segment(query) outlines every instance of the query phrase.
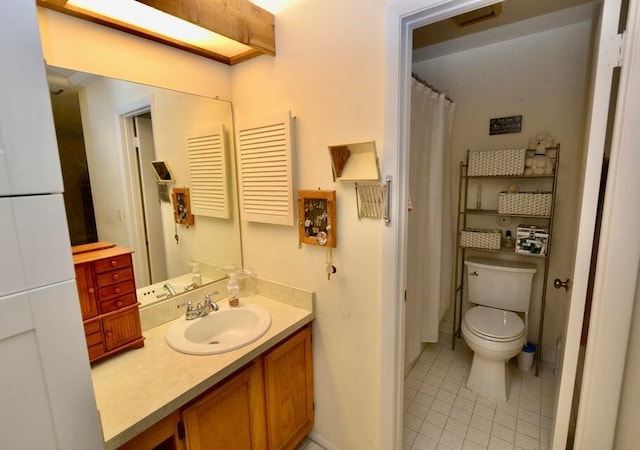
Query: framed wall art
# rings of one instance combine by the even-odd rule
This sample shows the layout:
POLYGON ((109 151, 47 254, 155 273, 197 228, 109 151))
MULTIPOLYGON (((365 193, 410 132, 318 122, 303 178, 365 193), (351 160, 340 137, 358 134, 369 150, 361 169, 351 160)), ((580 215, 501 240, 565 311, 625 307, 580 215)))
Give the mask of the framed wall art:
POLYGON ((337 239, 336 202, 336 198, 335 191, 307 190, 298 191, 299 236, 300 243, 331 247, 336 247, 337 239))
POLYGON ((176 223, 189 226, 194 224, 194 217, 191 210, 189 190, 188 188, 173 188, 171 196, 173 201, 174 217, 176 223))

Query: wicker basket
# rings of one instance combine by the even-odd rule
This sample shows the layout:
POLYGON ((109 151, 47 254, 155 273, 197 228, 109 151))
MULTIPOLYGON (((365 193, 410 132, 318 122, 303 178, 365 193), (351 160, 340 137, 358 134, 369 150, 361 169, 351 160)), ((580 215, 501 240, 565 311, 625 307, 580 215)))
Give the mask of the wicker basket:
POLYGON ((460 245, 464 247, 495 250, 499 250, 501 242, 501 234, 499 230, 479 229, 470 229, 461 231, 460 241, 460 245))
POLYGON ((491 176, 520 175, 524 174, 526 154, 526 149, 513 149, 511 150, 471 151, 468 155, 468 167, 467 176, 491 176))
POLYGON ((513 193, 501 192, 498 197, 498 214, 544 216, 550 216, 551 213, 552 193, 513 193))

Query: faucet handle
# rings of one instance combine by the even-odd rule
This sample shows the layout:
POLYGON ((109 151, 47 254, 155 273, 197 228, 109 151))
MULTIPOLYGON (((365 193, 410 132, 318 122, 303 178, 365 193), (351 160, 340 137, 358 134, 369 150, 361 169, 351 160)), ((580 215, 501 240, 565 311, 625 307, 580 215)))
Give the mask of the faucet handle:
POLYGON ((216 311, 218 311, 219 307, 218 305, 211 300, 211 295, 213 294, 206 294, 205 299, 204 307, 209 310, 216 311))

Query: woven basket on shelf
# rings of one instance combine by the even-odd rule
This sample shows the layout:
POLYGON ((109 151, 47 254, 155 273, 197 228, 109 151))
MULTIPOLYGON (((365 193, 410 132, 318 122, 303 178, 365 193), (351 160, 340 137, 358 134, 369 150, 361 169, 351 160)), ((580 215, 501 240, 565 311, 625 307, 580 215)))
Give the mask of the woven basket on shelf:
POLYGON ((524 174, 526 154, 526 149, 514 149, 510 150, 472 151, 468 155, 468 167, 467 176, 490 176, 513 175, 520 175, 524 174))
POLYGON ((498 214, 526 215, 541 216, 549 216, 551 212, 552 193, 514 193, 500 192, 498 198, 498 214))
POLYGON ((470 229, 461 231, 460 240, 460 245, 464 247, 484 249, 495 250, 500 250, 501 236, 500 231, 485 229, 470 229))

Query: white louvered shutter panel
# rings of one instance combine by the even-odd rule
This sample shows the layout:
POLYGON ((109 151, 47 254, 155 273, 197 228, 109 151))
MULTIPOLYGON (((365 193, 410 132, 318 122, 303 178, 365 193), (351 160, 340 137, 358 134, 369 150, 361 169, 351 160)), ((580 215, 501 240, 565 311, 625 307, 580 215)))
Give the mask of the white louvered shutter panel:
POLYGON ((228 219, 230 214, 228 191, 227 152, 223 125, 216 125, 207 130, 190 133, 187 138, 191 183, 190 197, 191 208, 194 215, 228 219))
POLYGON ((240 122, 238 126, 239 181, 240 201, 243 219, 249 221, 285 225, 294 225, 291 152, 291 114, 287 112, 263 118, 240 122))

